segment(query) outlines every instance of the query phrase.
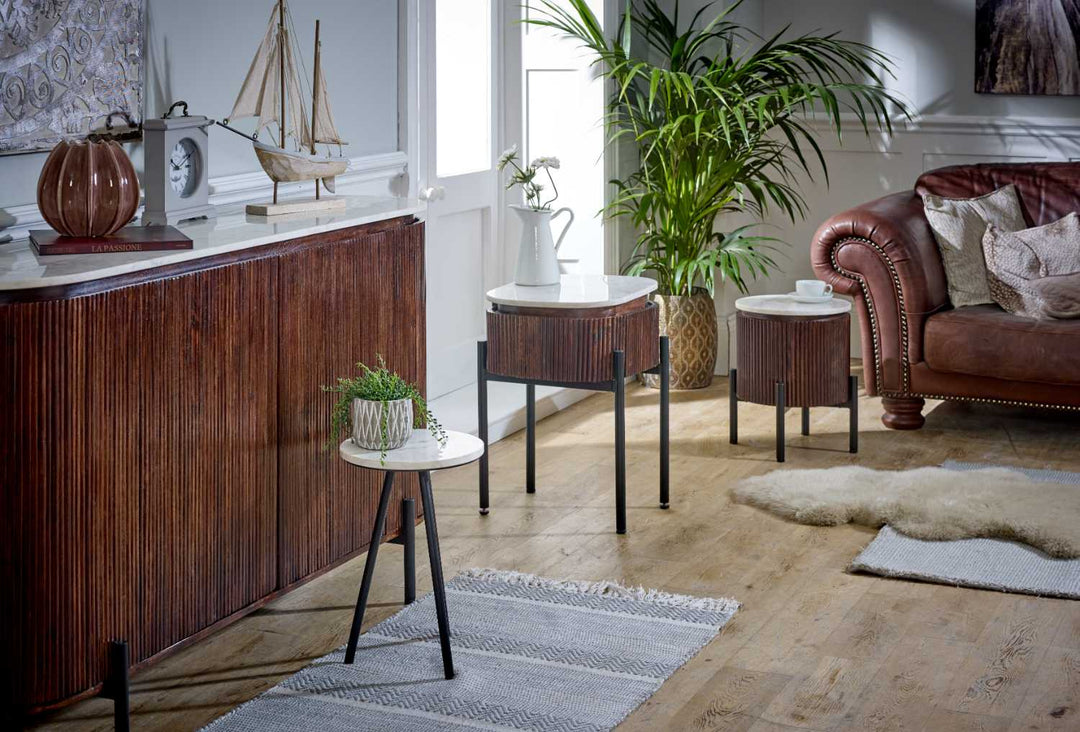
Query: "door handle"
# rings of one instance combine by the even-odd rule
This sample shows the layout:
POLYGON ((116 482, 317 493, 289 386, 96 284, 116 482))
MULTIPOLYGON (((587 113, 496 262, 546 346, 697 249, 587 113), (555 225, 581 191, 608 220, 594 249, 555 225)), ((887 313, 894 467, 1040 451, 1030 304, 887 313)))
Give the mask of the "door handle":
POLYGON ((423 187, 419 192, 418 196, 420 200, 427 201, 434 201, 443 199, 445 196, 445 188, 441 186, 423 187))

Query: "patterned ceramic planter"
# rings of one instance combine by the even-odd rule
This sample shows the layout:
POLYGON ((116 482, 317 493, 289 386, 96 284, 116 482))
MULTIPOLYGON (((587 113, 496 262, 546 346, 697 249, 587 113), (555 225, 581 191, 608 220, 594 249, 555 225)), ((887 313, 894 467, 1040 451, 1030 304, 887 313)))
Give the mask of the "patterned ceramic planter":
POLYGON ((386 440, 385 449, 390 450, 402 447, 408 440, 413 430, 413 401, 407 398, 384 402, 354 399, 352 403, 351 417, 352 425, 352 439, 355 444, 366 449, 377 450, 384 449, 382 427, 384 413, 386 428, 386 440))
MULTIPOLYGON (((660 333, 669 337, 670 358, 670 384, 672 389, 695 389, 710 386, 713 377, 716 361, 717 339, 717 322, 713 297, 702 291, 689 296, 654 295, 653 299, 659 307, 659 319, 660 333)), ((659 388, 659 376, 646 374, 643 379, 650 388, 659 388)))

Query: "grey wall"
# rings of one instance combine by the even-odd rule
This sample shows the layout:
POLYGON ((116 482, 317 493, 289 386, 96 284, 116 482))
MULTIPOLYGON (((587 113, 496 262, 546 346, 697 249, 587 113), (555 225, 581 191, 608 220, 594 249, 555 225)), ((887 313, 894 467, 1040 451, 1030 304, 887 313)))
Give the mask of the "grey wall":
MULTIPOLYGON (((146 115, 159 117, 176 98, 188 100, 191 113, 221 119, 229 113, 270 17, 272 0, 147 0, 146 115)), ((323 63, 338 129, 350 144, 344 151, 348 157, 397 151, 397 82, 398 0, 295 0, 290 4, 305 67, 311 74, 315 18, 322 20, 323 63)), ((0 208, 34 202, 37 177, 45 158, 45 153, 0 157, 0 208)), ((220 128, 210 129, 210 177, 260 170, 250 143, 220 128)), ((141 153, 137 144, 127 146, 141 175, 141 153)), ((250 132, 253 121, 245 119, 236 125, 250 132)))
POLYGON ((892 56, 897 64, 897 79, 890 85, 902 93, 922 114, 1036 117, 1074 117, 1080 115, 1080 97, 1037 97, 975 94, 974 90, 975 36, 975 0, 815 0, 808 2, 789 0, 751 0, 760 3, 764 34, 772 34, 790 23, 792 32, 839 31, 843 38, 865 42, 892 56))

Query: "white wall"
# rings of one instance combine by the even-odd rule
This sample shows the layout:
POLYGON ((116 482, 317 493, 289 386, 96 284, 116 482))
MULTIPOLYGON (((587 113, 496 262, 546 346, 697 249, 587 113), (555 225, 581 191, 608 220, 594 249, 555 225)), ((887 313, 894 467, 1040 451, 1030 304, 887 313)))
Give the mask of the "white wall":
MULTIPOLYGON (((146 116, 160 116, 174 99, 188 100, 191 113, 219 119, 227 116, 265 30, 273 3, 269 0, 147 0, 146 81, 145 94, 146 116)), ((343 151, 350 158, 398 151, 398 58, 398 0, 298 0, 289 4, 304 62, 311 74, 315 19, 320 18, 324 68, 337 126, 349 145, 343 151)), ((0 228, 12 220, 4 213, 34 202, 37 177, 45 158, 43 153, 0 157, 0 228)), ((213 178, 260 170, 249 142, 216 126, 210 130, 209 176, 213 178)), ((141 152, 138 145, 127 146, 141 175, 141 152)), ((250 132, 252 121, 242 121, 237 126, 250 132)))
MULTIPOLYGON (((876 135, 870 140, 853 128, 846 131, 842 148, 828 134, 822 136, 831 173, 830 188, 821 179, 803 185, 810 211, 806 221, 793 225, 776 215, 767 222, 776 227, 772 233, 788 242, 781 272, 753 286, 753 292, 789 292, 797 278, 812 277, 809 248, 817 227, 832 215, 891 192, 910 189, 921 172, 946 165, 996 161, 1080 160, 1080 97, 1036 97, 974 94, 974 0, 816 0, 807 3, 788 0, 755 0, 760 4, 763 35, 769 35, 791 23, 791 33, 840 31, 843 38, 865 42, 894 57, 897 77, 889 85, 909 100, 921 119, 889 140, 876 135)), ((722 332, 717 372, 726 373, 728 355, 723 330, 733 312, 734 288, 729 287, 717 298, 722 332)), ((853 355, 859 355, 857 325, 853 323, 853 355)))

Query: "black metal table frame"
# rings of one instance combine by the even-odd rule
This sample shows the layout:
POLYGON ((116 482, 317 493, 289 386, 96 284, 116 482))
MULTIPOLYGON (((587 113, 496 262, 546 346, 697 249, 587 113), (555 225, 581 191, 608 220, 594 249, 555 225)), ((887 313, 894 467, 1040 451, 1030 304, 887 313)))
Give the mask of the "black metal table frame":
MULTIPOLYGON (((834 405, 814 405, 829 407, 845 408, 849 410, 849 452, 853 454, 858 453, 858 380, 856 375, 849 375, 848 401, 834 405)), ((776 462, 785 462, 785 415, 787 410, 785 381, 775 381, 776 437, 776 462)), ((729 420, 730 444, 738 444, 738 406, 739 400, 737 394, 737 369, 731 369, 729 373, 729 420)), ((801 434, 807 437, 810 433, 810 406, 803 406, 801 410, 801 434)))
MULTIPOLYGON (((454 671, 450 643, 450 634, 444 582, 430 478, 430 470, 416 470, 419 476, 421 498, 424 510, 424 518, 445 679, 454 679, 454 671)), ((345 664, 353 664, 370 590, 378 551, 383 536, 395 471, 386 471, 360 589, 355 608, 344 660, 345 664)), ((405 594, 404 603, 409 604, 415 600, 415 504, 413 499, 402 499, 402 536, 391 541, 404 545, 405 594)))
MULTIPOLYGON (((613 392, 615 396, 616 506, 616 533, 626 534, 625 381, 636 374, 625 374, 625 353, 621 349, 612 352, 613 376, 612 381, 581 383, 519 378, 490 373, 487 369, 487 341, 477 341, 478 418, 479 438, 488 446, 487 383, 491 381, 526 384, 526 493, 535 493, 535 444, 536 430, 535 407, 535 387, 539 385, 597 391, 613 392)), ((669 426, 670 392, 669 344, 667 336, 660 336, 660 359, 658 365, 640 372, 659 375, 660 384, 660 509, 669 508, 669 474, 670 452, 669 426)), ((486 516, 490 509, 488 454, 487 449, 479 460, 479 513, 486 516)))

